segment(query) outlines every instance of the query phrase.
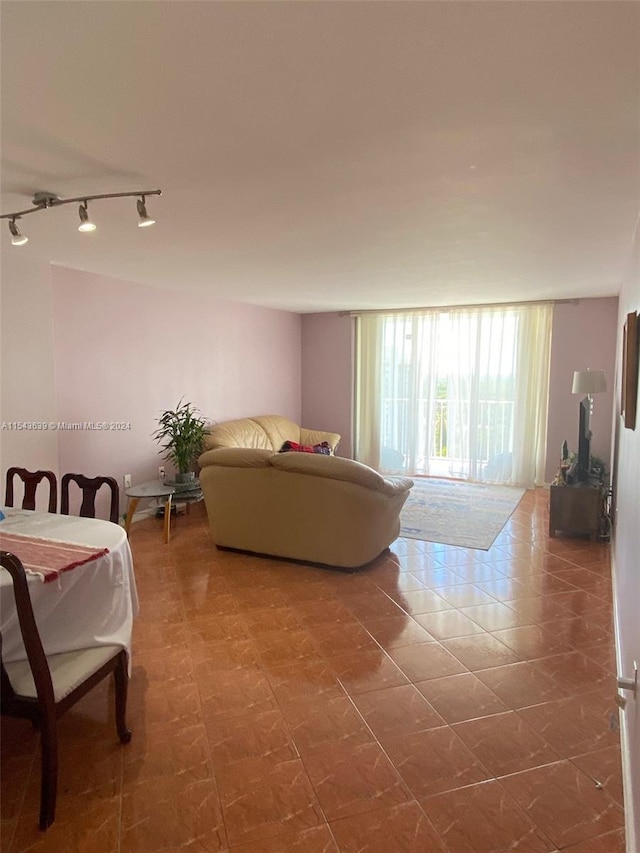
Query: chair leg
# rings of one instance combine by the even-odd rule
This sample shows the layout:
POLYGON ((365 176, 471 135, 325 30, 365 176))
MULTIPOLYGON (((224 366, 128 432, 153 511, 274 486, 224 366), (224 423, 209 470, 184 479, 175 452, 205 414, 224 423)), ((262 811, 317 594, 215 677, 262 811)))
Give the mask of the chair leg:
POLYGON ((46 717, 42 720, 41 733, 41 796, 39 829, 44 831, 53 823, 55 816, 57 793, 58 757, 57 722, 55 718, 46 717))
POLYGON ((130 742, 132 735, 126 724, 126 711, 128 684, 128 675, 127 668, 128 664, 127 653, 124 649, 119 655, 117 665, 114 670, 116 725, 119 738, 122 743, 126 743, 130 742))

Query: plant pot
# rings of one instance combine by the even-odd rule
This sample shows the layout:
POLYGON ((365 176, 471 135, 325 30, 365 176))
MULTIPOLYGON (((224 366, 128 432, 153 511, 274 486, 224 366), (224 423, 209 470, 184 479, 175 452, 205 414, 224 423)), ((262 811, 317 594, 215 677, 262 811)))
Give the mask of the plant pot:
POLYGON ((185 473, 176 473, 174 481, 168 485, 174 485, 177 494, 194 492, 200 488, 199 480, 194 472, 187 472, 185 473))

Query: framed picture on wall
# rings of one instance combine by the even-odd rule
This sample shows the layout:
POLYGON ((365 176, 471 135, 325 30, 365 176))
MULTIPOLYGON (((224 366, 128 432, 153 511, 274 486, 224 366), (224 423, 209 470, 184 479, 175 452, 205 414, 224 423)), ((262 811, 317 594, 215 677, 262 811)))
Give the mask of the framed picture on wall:
POLYGON ((639 349, 639 327, 637 311, 627 314, 623 332, 621 391, 621 411, 625 428, 635 429, 636 419, 638 388, 639 349))

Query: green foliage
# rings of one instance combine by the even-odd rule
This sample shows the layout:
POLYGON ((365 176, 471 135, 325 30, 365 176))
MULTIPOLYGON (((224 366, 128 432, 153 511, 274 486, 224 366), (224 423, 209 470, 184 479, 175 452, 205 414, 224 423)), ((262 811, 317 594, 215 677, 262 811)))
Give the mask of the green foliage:
MULTIPOLYGON (((606 465, 603 459, 593 454, 590 454, 589 476, 596 478, 601 482, 604 482, 607 472, 606 465)), ((575 452, 570 452, 567 461, 569 465, 577 461, 579 455, 575 452)))
POLYGON ((206 430, 206 422, 191 402, 183 403, 182 398, 174 410, 165 410, 158 419, 159 428, 153 433, 153 438, 159 443, 164 454, 163 458, 173 463, 179 473, 186 473, 192 469, 197 458, 201 454, 206 430))
POLYGON ((591 453, 590 458, 590 472, 593 476, 597 476, 600 481, 604 481, 606 474, 606 466, 604 460, 597 456, 591 453))

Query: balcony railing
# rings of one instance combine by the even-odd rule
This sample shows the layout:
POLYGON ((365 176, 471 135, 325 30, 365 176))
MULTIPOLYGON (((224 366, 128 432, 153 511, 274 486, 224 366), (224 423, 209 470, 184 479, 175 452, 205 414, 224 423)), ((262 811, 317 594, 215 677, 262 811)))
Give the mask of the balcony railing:
POLYGON ((456 470, 467 473, 470 466, 476 470, 498 456, 512 453, 514 401, 482 400, 472 404, 467 400, 420 398, 417 402, 404 398, 387 398, 383 400, 381 443, 384 449, 382 463, 384 468, 400 470, 405 469, 407 457, 413 455, 415 460, 415 473, 430 471, 444 472, 442 463, 446 463, 447 472, 454 477, 456 470))

